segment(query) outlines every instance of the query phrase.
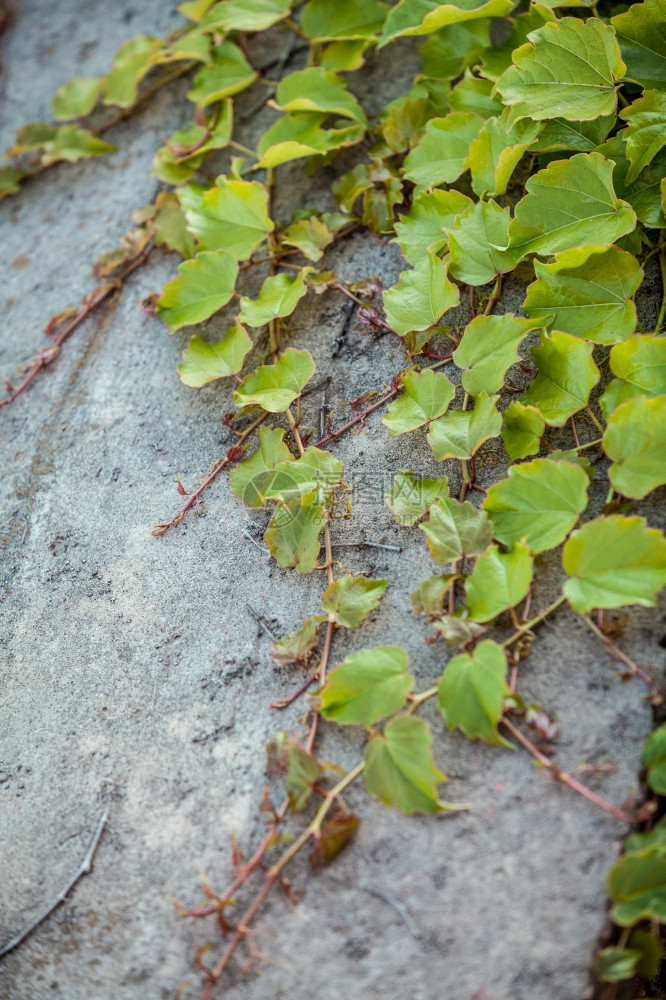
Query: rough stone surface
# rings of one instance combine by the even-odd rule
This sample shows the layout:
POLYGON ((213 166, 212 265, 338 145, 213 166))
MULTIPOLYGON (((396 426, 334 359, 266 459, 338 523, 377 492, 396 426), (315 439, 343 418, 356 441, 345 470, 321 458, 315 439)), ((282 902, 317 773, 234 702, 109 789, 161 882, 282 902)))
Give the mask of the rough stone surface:
MULTIPOLYGON (((180 919, 168 897, 191 904, 201 897, 200 872, 220 891, 230 876, 230 836, 247 852, 260 836, 265 741, 280 727, 297 726, 301 705, 277 716, 267 702, 296 688, 299 674, 271 664, 268 638, 247 609, 250 603, 278 636, 319 610, 320 574, 303 577, 276 567, 242 532, 260 539, 267 515, 243 509, 222 476, 205 495, 205 512, 158 539, 149 528, 177 510, 176 475, 190 490, 232 439, 219 418, 231 407, 230 388, 219 383, 198 392, 182 387, 174 369, 186 337, 169 338, 159 320, 143 313, 137 303, 176 273, 176 257, 155 254, 119 298, 75 333, 58 360, 13 407, 0 411, 3 681, 0 690, 0 944, 33 918, 75 871, 104 804, 111 809, 92 872, 24 945, 0 963, 1 1000, 134 1000, 196 994, 193 960, 197 944, 218 940, 214 925, 180 919)), ((586 991, 593 950, 606 921, 605 874, 617 853, 624 826, 537 772, 529 756, 471 743, 445 731, 432 709, 437 763, 450 775, 445 797, 474 803, 473 811, 440 818, 408 818, 386 809, 353 787, 347 801, 365 820, 352 846, 328 869, 308 875, 303 861, 289 875, 306 894, 294 908, 276 894, 258 924, 257 946, 267 957, 258 977, 236 964, 221 994, 233 1000, 339 1000, 340 995, 369 1000, 576 1000, 586 991)), ((90 263, 126 232, 130 210, 151 200, 158 186, 148 170, 160 136, 187 121, 186 84, 179 81, 111 135, 120 151, 93 162, 55 168, 0 205, 3 271, 0 369, 9 376, 44 343, 41 331, 49 317, 91 291, 90 263)), ((336 542, 380 541, 403 546, 402 553, 349 545, 336 553, 350 569, 388 578, 387 596, 362 630, 336 635, 333 661, 362 646, 394 641, 407 647, 420 685, 437 678, 448 654, 410 610, 409 593, 432 569, 421 531, 395 526, 381 496, 398 468, 435 471, 423 434, 392 440, 374 415, 361 435, 348 435, 333 446, 356 490, 353 521, 336 525, 336 542)), ((602 761, 617 764, 617 772, 591 783, 614 803, 637 794, 640 748, 652 722, 639 682, 621 680, 591 632, 565 611, 540 633, 520 673, 520 691, 558 716, 557 760, 566 768, 602 761)), ((71 76, 104 73, 118 44, 138 32, 164 34, 180 20, 170 4, 104 5, 82 0, 16 0, 13 20, 3 39, 2 147, 9 146, 16 126, 47 116, 52 91, 71 76)), ((331 293, 299 309, 291 322, 294 345, 311 349, 321 375, 331 375, 329 398, 336 424, 349 418, 349 399, 388 382, 401 366, 401 348, 389 337, 374 338, 353 322, 337 359, 330 354, 347 315, 348 301, 331 293)), ((374 273, 391 282, 401 269, 395 246, 358 234, 328 254, 326 263, 351 279, 374 273)), ((285 219, 295 207, 325 203, 331 172, 305 180, 300 163, 278 171, 277 210, 285 219)), ((663 628, 660 612, 632 611, 622 643, 637 659, 655 661, 663 628)), ((396 59, 370 65, 354 84, 379 107, 401 91, 396 59)), ((350 767, 357 758, 360 735, 326 727, 321 746, 323 757, 350 767)), ((552 559, 540 569, 534 607, 542 607, 557 591, 560 572, 552 559)), ((481 483, 491 483, 498 457, 491 442, 481 464, 481 483)), ((519 308, 524 289, 510 283, 500 309, 519 308)), ((320 395, 304 400, 304 424, 316 426, 320 395)), ((658 284, 649 279, 642 302, 648 322, 658 284)), ((246 142, 271 119, 268 109, 253 116, 246 142)), ((413 46, 401 51, 406 74, 417 69, 413 46)), ((219 336, 229 316, 211 320, 205 333, 219 336)), ((257 87, 237 103, 250 110, 262 93, 257 87)), ((267 351, 263 332, 252 359, 257 364, 267 351)))

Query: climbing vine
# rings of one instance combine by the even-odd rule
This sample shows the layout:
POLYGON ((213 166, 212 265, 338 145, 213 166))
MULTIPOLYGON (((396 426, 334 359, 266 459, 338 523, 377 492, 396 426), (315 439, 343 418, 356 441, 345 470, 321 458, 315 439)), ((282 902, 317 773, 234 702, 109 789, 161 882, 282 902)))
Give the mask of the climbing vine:
MULTIPOLYGON (((666 292, 653 329, 644 329, 633 303, 647 264, 655 257, 666 289, 666 5, 660 0, 609 8, 582 0, 513 6, 512 0, 402 0, 392 6, 379 0, 191 0, 180 5, 184 26, 166 39, 138 37, 121 46, 107 77, 72 79, 53 98, 54 123, 33 123, 21 128, 0 176, 0 195, 10 196, 55 162, 105 154, 115 148, 99 137, 177 76, 190 74, 191 124, 163 140, 152 167, 163 187, 152 205, 139 207, 122 246, 96 263, 101 285, 79 308, 54 318, 46 330, 55 337, 0 404, 15 403, 78 325, 160 246, 183 257, 176 276, 144 304, 174 333, 199 325, 233 302, 236 318, 219 343, 194 334, 184 348, 178 374, 187 389, 232 378, 237 412, 225 418, 237 440, 203 480, 172 517, 152 530, 160 536, 197 511, 208 484, 228 469, 233 494, 250 507, 272 510, 264 543, 280 567, 325 575, 320 614, 271 646, 276 663, 301 667, 304 682, 275 709, 307 696, 305 734, 280 731, 270 743, 271 768, 286 773, 286 795, 277 807, 266 795, 267 832, 249 859, 235 855, 236 873, 225 891, 185 914, 217 918, 227 944, 213 967, 199 959, 202 1000, 212 996, 240 944, 252 944, 252 923, 293 857, 309 845, 313 863, 329 863, 361 823, 344 803, 343 792, 358 779, 381 801, 411 814, 465 809, 441 796, 445 777, 433 763, 431 727, 418 710, 434 699, 446 727, 502 748, 520 745, 561 782, 625 823, 650 817, 650 805, 636 812, 612 805, 558 766, 543 746, 551 733, 548 716, 519 696, 519 665, 539 624, 567 605, 642 683, 655 705, 661 699, 653 675, 622 651, 604 613, 630 605, 652 606, 666 579, 666 539, 632 508, 666 481, 666 336, 666 292), (412 595, 413 608, 453 652, 436 686, 418 691, 406 651, 395 645, 361 648, 333 667, 336 630, 359 628, 381 601, 388 581, 352 575, 332 557, 331 522, 353 514, 353 496, 333 446, 379 409, 388 435, 425 435, 442 474, 429 479, 401 470, 385 499, 397 523, 422 529, 424 545, 443 572, 425 578, 412 595), (354 416, 340 426, 304 427, 300 401, 313 385, 317 366, 306 346, 293 346, 288 321, 301 299, 329 291, 352 299, 362 325, 390 333, 402 349, 392 382, 353 402, 354 416), (353 92, 353 76, 376 47, 380 57, 404 36, 418 36, 421 67, 410 90, 372 119, 353 92), (350 284, 322 265, 327 249, 361 227, 399 244, 406 266, 390 289, 364 274, 350 284), (337 211, 300 210, 287 221, 272 210, 277 168, 299 158, 308 172, 332 165, 337 211), (278 116, 252 150, 234 140, 234 95, 259 81, 278 116), (322 723, 366 728, 363 758, 347 773, 317 757, 317 736, 322 723), (532 609, 532 587, 538 558, 561 548, 562 594, 544 609, 532 609), (251 65, 248 35, 277 30, 284 46, 271 78, 251 65), (500 440, 509 466, 488 489, 476 482, 487 442, 500 440), (506 275, 528 283, 521 315, 495 313, 506 275), (286 848, 280 830, 286 815, 307 810, 312 818, 286 848), (227 912, 242 887, 255 886, 247 909, 232 925, 227 912), (226 174, 210 174, 206 157, 224 148, 234 151, 226 174), (254 266, 267 271, 257 298, 246 295, 243 277, 254 266), (446 325, 447 313, 467 301, 471 319, 463 328, 446 325), (590 508, 590 483, 603 481, 607 493, 602 512, 590 508), (264 363, 248 371, 245 361, 255 344, 266 344, 264 363), (342 149, 357 160, 351 171, 336 168, 342 149), (564 450, 551 444, 558 428, 570 438, 564 450), (463 484, 452 497, 450 478, 463 484)), ((638 974, 650 978, 662 956, 655 922, 665 920, 666 835, 663 822, 631 839, 609 878, 614 920, 627 931, 599 956, 599 977, 611 984, 638 974)), ((650 786, 663 793, 664 730, 657 730, 645 750, 650 786)))

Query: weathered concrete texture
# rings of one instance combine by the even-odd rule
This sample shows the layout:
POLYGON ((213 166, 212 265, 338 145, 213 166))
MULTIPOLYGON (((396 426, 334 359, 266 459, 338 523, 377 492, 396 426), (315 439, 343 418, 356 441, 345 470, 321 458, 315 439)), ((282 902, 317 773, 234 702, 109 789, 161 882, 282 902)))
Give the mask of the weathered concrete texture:
MULTIPOLYGON (((149 527, 177 510, 176 474, 189 489, 231 441, 219 418, 231 407, 230 388, 217 384, 198 392, 182 387, 174 370, 185 336, 171 340, 158 320, 141 312, 137 302, 175 273, 175 257, 156 254, 115 303, 76 333, 58 361, 15 406, 1 412, 3 665, 0 761, 0 944, 33 918, 76 869, 104 803, 111 812, 91 873, 26 944, 0 964, 2 1000, 133 1000, 172 997, 183 980, 195 997, 192 963, 196 944, 216 939, 215 927, 178 918, 168 896, 194 903, 202 870, 219 890, 230 877, 229 839, 234 832, 246 851, 258 840, 265 742, 279 727, 297 725, 300 706, 278 716, 267 703, 299 685, 297 672, 272 666, 266 637, 247 610, 248 601, 280 636, 319 609, 320 573, 304 578, 276 567, 242 533, 245 527, 260 537, 267 515, 242 509, 223 476, 206 494, 206 512, 156 540, 149 527)), ((473 812, 438 818, 408 818, 385 809, 354 788, 347 799, 365 820, 354 843, 331 868, 306 877, 305 863, 295 865, 291 878, 306 893, 296 908, 275 896, 258 925, 257 945, 268 958, 258 978, 235 971, 222 994, 233 1000, 433 999, 570 1000, 581 997, 606 911, 604 879, 624 831, 621 825, 537 772, 528 756, 474 744, 446 733, 430 705, 438 764, 449 774, 446 797, 474 803, 473 812), (415 936, 382 892, 406 906, 420 932, 415 936)), ((45 320, 92 288, 89 263, 127 230, 129 211, 154 197, 148 166, 160 137, 186 120, 185 84, 177 84, 113 136, 121 151, 98 162, 55 168, 1 207, 4 323, 0 329, 0 369, 9 374, 40 347, 45 320)), ((520 690, 558 716, 558 760, 567 768, 601 760, 617 764, 617 773, 593 782, 612 802, 637 794, 640 748, 651 724, 639 682, 620 680, 593 636, 568 613, 540 632, 532 657, 521 666, 520 690)), ((421 685, 438 676, 448 654, 441 644, 426 645, 429 628, 411 613, 408 592, 433 570, 420 530, 397 528, 381 495, 396 469, 435 470, 422 434, 392 441, 374 416, 363 434, 342 438, 333 448, 357 490, 353 522, 336 526, 336 541, 380 540, 403 545, 403 553, 348 547, 336 553, 353 570, 387 577, 390 586, 379 610, 359 632, 335 636, 334 661, 364 645, 396 641, 408 649, 421 685)), ((4 40, 3 148, 18 125, 46 114, 50 93, 69 76, 103 72, 120 41, 141 31, 159 34, 177 22, 171 7, 153 2, 131 7, 69 1, 23 0, 4 40)), ((321 375, 331 375, 330 399, 336 423, 347 417, 350 398, 387 382, 400 367, 400 349, 388 336, 375 339, 352 324, 340 355, 333 361, 330 349, 344 322, 348 301, 328 294, 299 310, 291 325, 295 345, 311 349, 321 375)), ((355 235, 330 254, 326 264, 355 279, 373 272, 392 281, 401 268, 396 249, 372 237, 355 235)), ((284 218, 296 206, 325 199, 331 173, 304 182, 300 164, 278 171, 277 205, 284 218)), ((622 643, 639 659, 654 660, 662 627, 658 613, 632 612, 622 643)), ((360 746, 360 734, 324 729, 322 756, 351 766, 360 746)), ((359 78, 377 104, 399 92, 390 59, 359 78)), ((552 559, 539 570, 535 608, 555 594, 560 573, 552 559)), ((317 424, 317 393, 304 402, 304 423, 317 424)), ((518 307, 524 290, 510 285, 502 308, 518 307)), ((481 482, 493 480, 492 442, 482 463, 481 482)), ((219 336, 227 316, 211 321, 206 332, 219 336)), ((411 47, 401 49, 408 71, 416 66, 411 47)), ((257 337, 256 363, 267 350, 264 335, 257 337)), ((257 89, 239 101, 241 109, 257 102, 257 89)))

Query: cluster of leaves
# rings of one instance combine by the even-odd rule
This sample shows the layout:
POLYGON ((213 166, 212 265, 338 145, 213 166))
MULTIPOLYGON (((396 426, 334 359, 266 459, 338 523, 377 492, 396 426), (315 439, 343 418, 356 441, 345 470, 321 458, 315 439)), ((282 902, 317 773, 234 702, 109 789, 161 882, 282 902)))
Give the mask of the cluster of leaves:
MULTIPOLYGON (((633 299, 649 259, 655 255, 666 278, 666 44, 663 0, 645 0, 607 18, 583 3, 537 4, 513 14, 511 0, 402 0, 393 6, 374 0, 311 0, 295 11, 289 0, 192 0, 180 8, 191 24, 169 41, 141 38, 124 46, 105 80, 74 80, 55 95, 54 114, 63 120, 90 114, 98 100, 126 107, 136 100, 138 82, 154 65, 176 60, 200 64, 187 97, 196 105, 192 125, 175 133, 155 156, 154 174, 171 189, 137 215, 139 241, 152 238, 185 258, 155 304, 171 333, 202 323, 235 300, 236 318, 218 343, 193 335, 177 368, 184 385, 195 387, 232 377, 238 415, 258 414, 258 444, 248 458, 236 449, 231 491, 251 507, 273 507, 264 541, 279 564, 305 574, 326 567, 329 577, 319 616, 273 646, 276 662, 311 667, 321 626, 355 628, 378 606, 387 581, 334 574, 329 544, 321 567, 322 540, 339 505, 347 502, 341 462, 316 445, 304 446, 298 430, 301 396, 316 369, 309 350, 283 346, 285 322, 305 296, 341 286, 335 274, 320 267, 326 248, 352 226, 366 226, 398 243, 407 266, 373 313, 404 345, 404 365, 383 422, 391 436, 425 432, 435 461, 447 463, 437 478, 421 479, 403 469, 385 499, 399 524, 421 526, 432 558, 445 571, 421 582, 412 603, 455 651, 434 688, 417 694, 406 651, 394 645, 365 648, 349 656, 322 681, 312 703, 323 718, 369 732, 362 769, 369 792, 407 813, 459 808, 441 799, 430 726, 415 711, 434 696, 445 724, 470 738, 510 747, 499 729, 506 714, 525 708, 508 683, 507 647, 533 623, 526 621, 538 556, 562 545, 563 591, 552 607, 565 603, 578 614, 633 605, 651 606, 666 581, 666 538, 629 507, 666 481, 666 452, 660 432, 666 416, 666 298, 650 333, 639 324, 633 299), (243 43, 246 34, 280 23, 309 40, 309 64, 278 81, 271 104, 279 114, 256 146, 215 178, 200 171, 206 157, 233 142, 233 96, 257 80, 243 43), (369 50, 410 35, 429 36, 418 46, 423 66, 409 90, 371 122, 344 75, 362 67, 369 50), (335 180, 336 213, 303 209, 287 222, 272 217, 273 169, 300 158, 313 170, 354 147, 358 163, 335 180), (488 489, 479 507, 466 499, 484 453, 504 448, 509 472, 488 489), (529 281, 522 315, 492 315, 506 275, 529 281), (442 327, 463 286, 486 307, 461 330, 442 327), (256 329, 271 334, 267 363, 244 372, 256 329), (243 294, 242 274, 265 260, 271 268, 256 299, 243 294), (591 480, 607 475, 605 510, 586 522, 591 480), (434 339, 455 346, 446 372, 428 366, 434 339), (494 16, 511 22, 507 41, 493 46, 489 30, 494 16), (511 616, 519 632, 500 643, 487 635, 511 616), (553 450, 550 429, 571 427, 571 448, 553 450), (452 498, 448 482, 459 468, 464 487, 452 498), (289 449, 279 415, 284 415, 298 452, 289 449)), ((654 831, 622 860, 610 876, 615 919, 624 926, 666 917, 656 903, 636 903, 636 884, 658 901, 666 867, 664 843, 654 831)), ((287 783, 292 809, 303 810, 326 769, 309 748, 287 741, 287 783)), ((42 162, 63 156, 79 127, 32 126, 12 152, 41 151, 42 162)), ((653 954, 639 926, 621 956, 603 958, 632 975, 653 954)), ((355 817, 318 840, 322 856, 331 857, 357 826, 355 817)), ((5 190, 21 181, 4 173, 5 190)))

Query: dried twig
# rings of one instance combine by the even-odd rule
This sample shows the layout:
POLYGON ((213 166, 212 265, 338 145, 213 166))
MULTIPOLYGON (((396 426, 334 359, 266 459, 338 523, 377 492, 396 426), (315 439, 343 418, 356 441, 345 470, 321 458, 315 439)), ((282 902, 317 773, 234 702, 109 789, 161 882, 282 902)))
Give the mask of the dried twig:
POLYGON ((66 885, 55 898, 25 929, 7 943, 0 951, 0 959, 17 948, 66 898, 71 890, 81 877, 91 871, 93 858, 107 820, 109 811, 108 806, 101 816, 85 856, 75 873, 66 885))

